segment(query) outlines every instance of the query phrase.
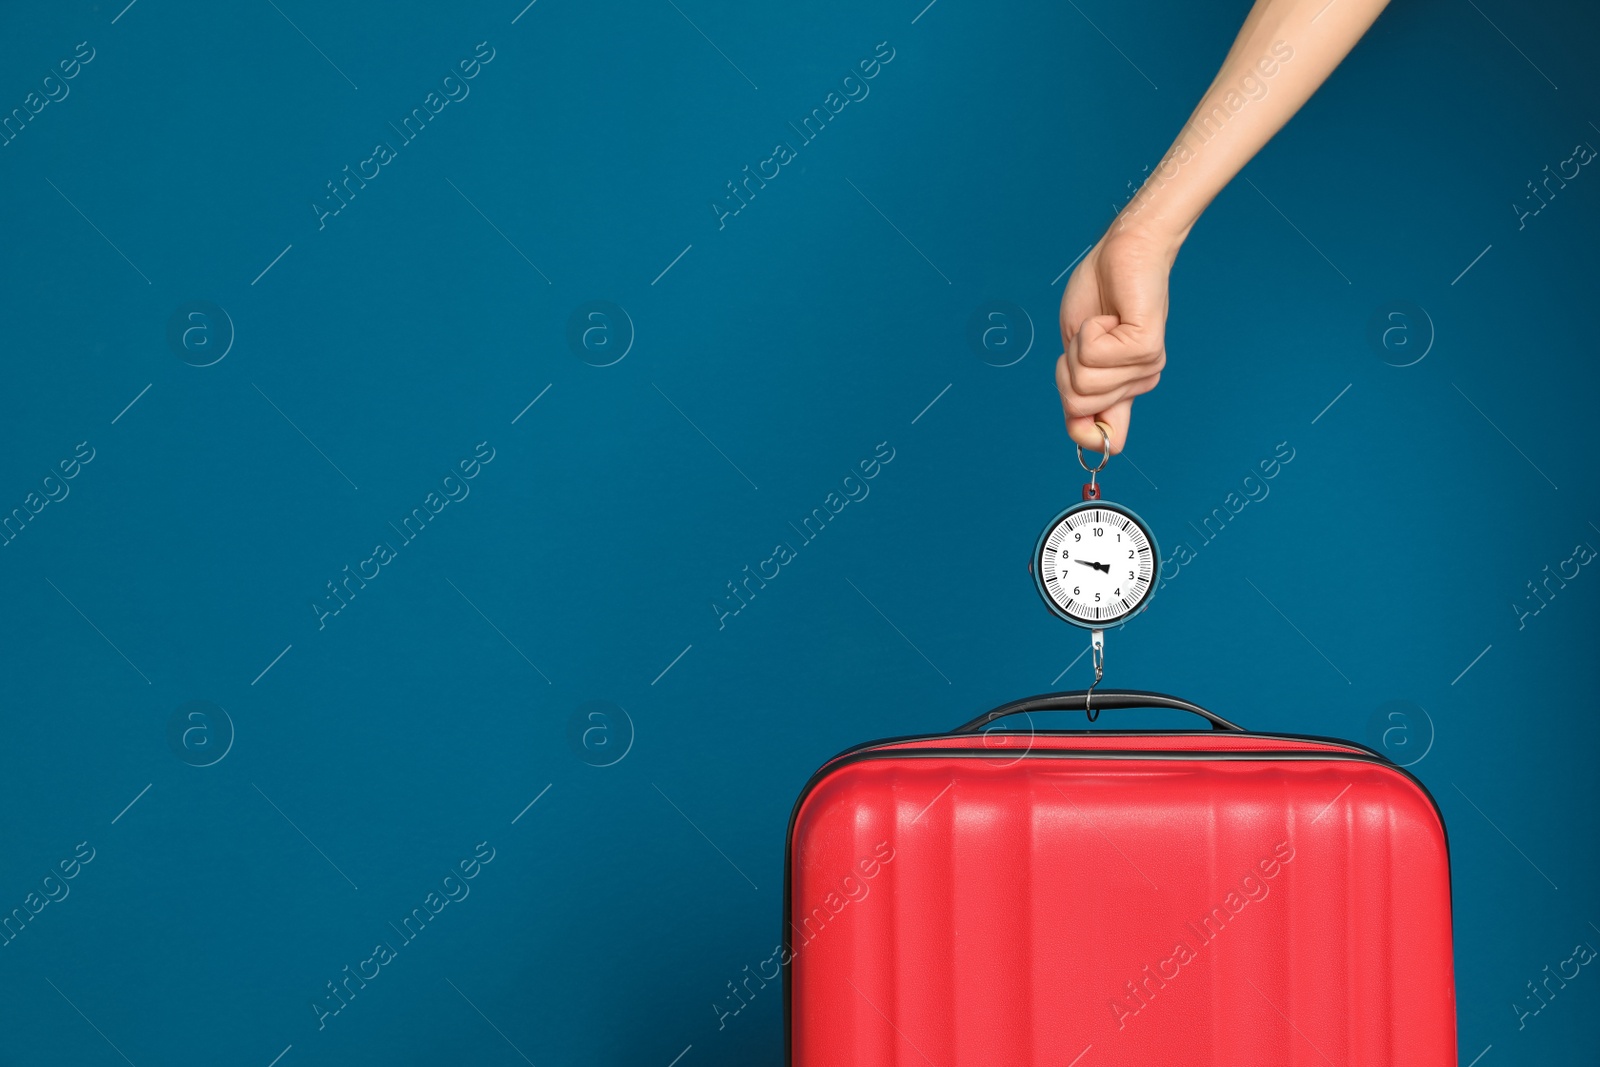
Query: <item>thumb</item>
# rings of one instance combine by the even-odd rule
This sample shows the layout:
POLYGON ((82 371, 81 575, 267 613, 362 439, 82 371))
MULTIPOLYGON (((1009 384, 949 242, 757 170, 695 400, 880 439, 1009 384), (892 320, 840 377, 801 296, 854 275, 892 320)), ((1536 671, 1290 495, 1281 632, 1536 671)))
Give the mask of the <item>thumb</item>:
POLYGON ((1153 331, 1139 320, 1117 315, 1099 315, 1082 323, 1077 337, 1080 361, 1084 366, 1105 368, 1133 366, 1151 361, 1162 349, 1160 329, 1153 331))
POLYGON ((1110 449, 1112 454, 1120 453, 1125 447, 1130 423, 1133 398, 1129 397, 1118 401, 1099 414, 1091 416, 1069 416, 1067 423, 1068 433, 1075 442, 1087 450, 1100 451, 1105 445, 1097 422, 1106 424, 1109 428, 1110 449))
POLYGON ((1097 315, 1083 319, 1074 335, 1080 346, 1098 343, 1120 325, 1120 319, 1115 315, 1097 315))

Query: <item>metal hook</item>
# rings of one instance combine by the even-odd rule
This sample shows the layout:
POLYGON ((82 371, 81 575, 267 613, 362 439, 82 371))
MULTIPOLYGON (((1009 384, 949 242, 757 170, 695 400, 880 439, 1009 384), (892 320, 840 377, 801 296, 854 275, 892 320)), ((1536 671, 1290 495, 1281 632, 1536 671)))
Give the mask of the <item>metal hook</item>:
POLYGON ((1085 708, 1088 720, 1091 723, 1097 720, 1098 711, 1092 707, 1092 695, 1094 690, 1102 680, 1104 668, 1104 643, 1103 630, 1092 630, 1091 646, 1092 650, 1092 659, 1095 672, 1095 682, 1085 691, 1085 708))

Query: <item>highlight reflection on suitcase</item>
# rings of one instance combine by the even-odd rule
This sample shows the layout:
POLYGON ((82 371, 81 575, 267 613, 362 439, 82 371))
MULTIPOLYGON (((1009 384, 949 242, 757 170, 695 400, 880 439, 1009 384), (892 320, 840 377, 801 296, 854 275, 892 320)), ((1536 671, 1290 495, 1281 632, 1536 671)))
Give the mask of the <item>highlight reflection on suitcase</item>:
POLYGON ((1170 707, 1206 715, 1214 728, 1198 732, 977 732, 1006 714, 1050 708, 1083 710, 1083 693, 1057 694, 1009 704, 950 734, 873 743, 838 756, 816 773, 797 803, 790 827, 785 933, 789 1060, 796 1067, 975 1067, 979 1065, 1086 1067, 1121 1064, 1296 1065, 1444 1067, 1456 1057, 1448 853, 1438 809, 1420 783, 1377 753, 1343 741, 1249 733, 1184 701, 1155 694, 1112 692, 1095 695, 1098 708, 1170 707))

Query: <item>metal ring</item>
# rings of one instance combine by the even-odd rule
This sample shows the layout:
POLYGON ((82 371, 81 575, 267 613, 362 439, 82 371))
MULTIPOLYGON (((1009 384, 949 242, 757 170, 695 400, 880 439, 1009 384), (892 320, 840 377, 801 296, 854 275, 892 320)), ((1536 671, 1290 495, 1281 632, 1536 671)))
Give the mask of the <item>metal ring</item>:
POLYGON ((1083 449, 1081 445, 1076 445, 1079 464, 1087 473, 1096 474, 1103 470, 1109 460, 1110 452, 1109 431, 1105 424, 1097 421, 1094 425, 1100 431, 1103 441, 1102 457, 1097 467, 1091 468, 1084 462, 1083 449))

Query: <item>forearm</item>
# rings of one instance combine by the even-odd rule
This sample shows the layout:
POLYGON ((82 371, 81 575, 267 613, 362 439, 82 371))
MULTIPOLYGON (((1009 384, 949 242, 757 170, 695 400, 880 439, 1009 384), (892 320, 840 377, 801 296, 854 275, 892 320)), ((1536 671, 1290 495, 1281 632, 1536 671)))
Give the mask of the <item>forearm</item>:
POLYGON ((1318 88, 1387 5, 1382 0, 1257 0, 1217 75, 1164 157, 1113 225, 1113 231, 1134 226, 1154 230, 1180 243, 1208 204, 1318 88))

